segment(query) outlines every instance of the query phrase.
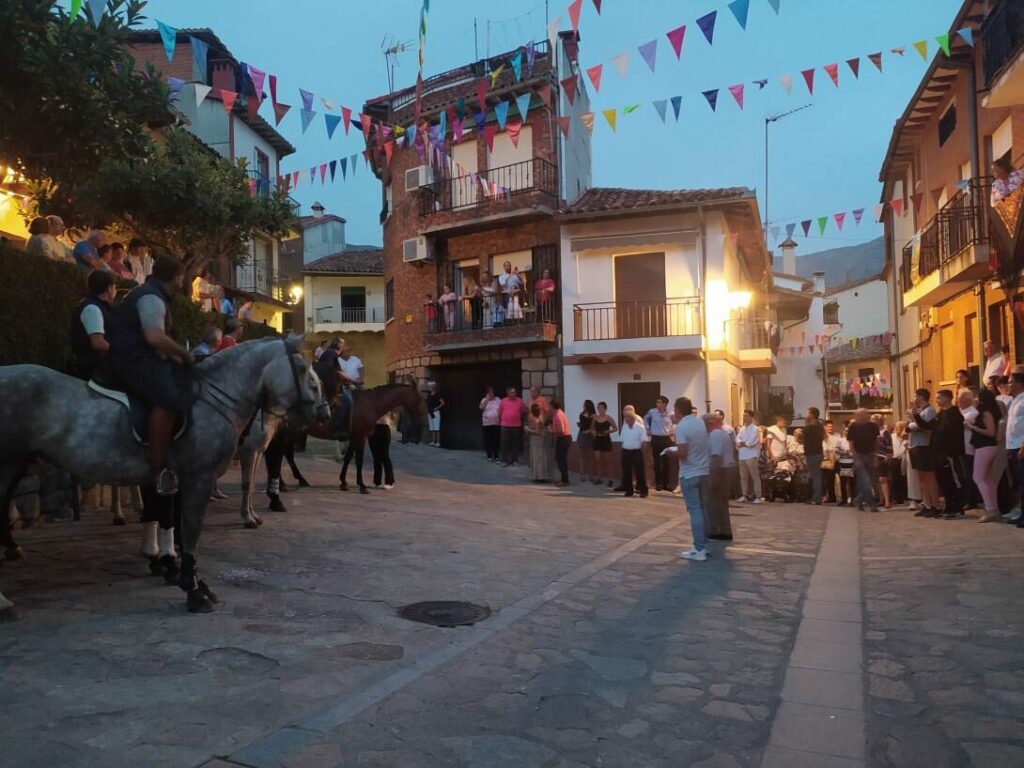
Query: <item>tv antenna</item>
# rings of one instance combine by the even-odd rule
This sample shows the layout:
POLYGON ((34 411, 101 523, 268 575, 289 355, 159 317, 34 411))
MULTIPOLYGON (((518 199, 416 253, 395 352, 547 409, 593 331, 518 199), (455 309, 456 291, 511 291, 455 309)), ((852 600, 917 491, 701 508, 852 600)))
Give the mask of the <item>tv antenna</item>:
POLYGON ((389 34, 384 36, 381 45, 381 51, 385 59, 387 80, 389 92, 394 92, 394 69, 398 62, 398 55, 412 49, 412 41, 407 41, 401 42, 389 34))

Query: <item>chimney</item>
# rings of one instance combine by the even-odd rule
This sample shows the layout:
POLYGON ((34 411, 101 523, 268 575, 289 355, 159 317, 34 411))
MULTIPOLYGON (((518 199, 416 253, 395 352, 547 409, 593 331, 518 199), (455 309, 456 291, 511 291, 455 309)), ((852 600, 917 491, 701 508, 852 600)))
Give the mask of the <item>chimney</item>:
POLYGON ((779 245, 782 253, 782 273, 790 275, 796 275, 796 257, 795 250, 798 245, 792 238, 787 238, 784 242, 779 245))
POLYGON ((311 207, 312 214, 314 218, 318 219, 323 217, 325 210, 324 206, 318 201, 313 203, 311 207))
POLYGON ((211 84, 213 88, 222 90, 235 91, 236 87, 234 65, 228 60, 220 59, 211 62, 211 84))
POLYGON ((819 272, 813 272, 814 293, 824 295, 826 288, 825 272, 819 272))

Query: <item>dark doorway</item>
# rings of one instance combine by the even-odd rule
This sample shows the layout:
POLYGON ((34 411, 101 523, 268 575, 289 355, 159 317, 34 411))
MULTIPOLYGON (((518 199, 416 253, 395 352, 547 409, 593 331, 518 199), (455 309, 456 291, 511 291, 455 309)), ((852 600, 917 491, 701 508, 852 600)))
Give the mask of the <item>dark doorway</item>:
POLYGON ((497 396, 502 397, 508 387, 514 386, 520 394, 522 374, 520 361, 508 361, 464 366, 443 366, 435 369, 439 389, 446 402, 442 417, 442 444, 445 448, 471 450, 483 450, 483 437, 479 405, 487 386, 493 386, 497 396))
POLYGON ((627 405, 633 405, 639 418, 643 418, 650 409, 655 407, 657 398, 662 394, 660 390, 661 386, 659 382, 631 382, 618 384, 619 407, 617 412, 614 416, 617 423, 621 422, 623 408, 627 405))

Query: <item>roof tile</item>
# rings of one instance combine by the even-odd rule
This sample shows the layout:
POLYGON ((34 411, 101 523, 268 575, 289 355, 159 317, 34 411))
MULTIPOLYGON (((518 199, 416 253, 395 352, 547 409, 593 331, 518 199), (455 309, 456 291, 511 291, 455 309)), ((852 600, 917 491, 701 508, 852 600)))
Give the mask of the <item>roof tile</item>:
POLYGON ((630 210, 657 207, 690 205, 743 199, 753 194, 749 188, 741 187, 710 189, 676 190, 657 190, 595 187, 586 191, 564 211, 567 215, 572 215, 630 210))
POLYGON ((303 273, 323 273, 369 275, 383 275, 383 248, 375 246, 350 245, 343 251, 323 257, 303 266, 303 273))

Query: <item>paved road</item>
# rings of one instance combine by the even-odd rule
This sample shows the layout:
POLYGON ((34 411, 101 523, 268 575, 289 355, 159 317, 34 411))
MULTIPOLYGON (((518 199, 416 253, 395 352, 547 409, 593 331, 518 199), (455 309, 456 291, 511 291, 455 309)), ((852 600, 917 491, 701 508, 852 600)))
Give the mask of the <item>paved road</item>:
MULTIPOLYGON (((299 766, 531 768, 621 767, 1024 766, 1022 602, 1013 578, 1023 562, 1024 531, 963 521, 922 521, 903 511, 877 515, 794 505, 734 509, 735 542, 706 563, 683 563, 676 554, 690 542, 678 496, 625 500, 588 485, 562 490, 528 484, 520 470, 504 470, 470 454, 396 445, 397 488, 363 497, 334 490, 334 464, 311 457, 301 459, 317 488, 287 495, 288 514, 267 513, 260 531, 242 530, 233 500, 211 505, 200 565, 224 602, 212 615, 185 615, 183 593, 148 576, 137 554, 139 527, 113 528, 104 515, 20 534, 29 559, 0 568, 0 589, 18 604, 19 620, 0 625, 1 766, 299 766), (471 627, 441 629, 400 619, 395 611, 409 602, 462 599, 491 607, 491 617, 471 627)), ((231 474, 221 486, 237 499, 237 478, 231 474)))

